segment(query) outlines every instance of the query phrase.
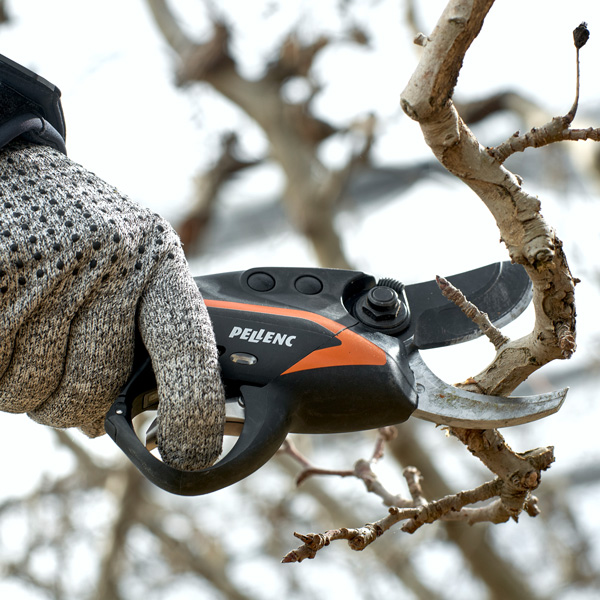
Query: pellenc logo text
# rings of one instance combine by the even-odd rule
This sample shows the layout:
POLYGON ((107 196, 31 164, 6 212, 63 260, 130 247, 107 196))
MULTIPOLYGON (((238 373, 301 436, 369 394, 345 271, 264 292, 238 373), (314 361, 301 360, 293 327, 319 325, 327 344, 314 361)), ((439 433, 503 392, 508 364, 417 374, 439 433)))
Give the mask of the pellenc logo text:
POLYGON ((229 338, 238 338, 253 343, 260 343, 273 344, 283 346, 292 347, 293 342, 296 338, 296 336, 270 331, 264 329, 256 330, 249 328, 245 328, 234 326, 229 334, 229 338))

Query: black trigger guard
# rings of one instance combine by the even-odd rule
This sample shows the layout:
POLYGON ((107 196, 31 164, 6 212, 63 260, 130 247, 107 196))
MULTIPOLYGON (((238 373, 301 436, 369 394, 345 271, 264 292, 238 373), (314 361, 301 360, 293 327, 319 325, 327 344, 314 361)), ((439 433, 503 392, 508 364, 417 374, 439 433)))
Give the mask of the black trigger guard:
POLYGON ((243 479, 261 467, 276 453, 288 434, 291 418, 291 412, 285 398, 269 385, 262 388, 242 386, 240 391, 245 405, 245 420, 242 432, 236 444, 224 458, 210 467, 200 471, 183 471, 169 466, 151 454, 137 436, 133 428, 133 418, 145 410, 142 404, 143 394, 150 389, 149 382, 154 379, 150 359, 147 359, 130 380, 113 404, 106 417, 105 428, 108 434, 145 477, 160 488, 171 493, 187 496, 207 494, 226 487, 243 479))

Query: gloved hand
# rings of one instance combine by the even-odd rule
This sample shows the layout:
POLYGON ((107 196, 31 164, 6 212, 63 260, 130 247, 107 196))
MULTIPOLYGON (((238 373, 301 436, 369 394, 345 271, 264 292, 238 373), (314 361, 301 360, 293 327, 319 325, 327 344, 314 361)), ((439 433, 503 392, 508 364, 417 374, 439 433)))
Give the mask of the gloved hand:
POLYGON ((213 331, 205 305, 188 269, 178 237, 166 221, 121 195, 118 191, 52 148, 15 142, 0 151, 0 411, 28 413, 35 421, 55 427, 78 427, 92 438, 104 433, 104 416, 127 380, 132 366, 136 322, 150 356, 157 379, 159 398, 157 443, 164 462, 181 469, 195 470, 213 463, 220 453, 223 433, 225 404, 213 331))

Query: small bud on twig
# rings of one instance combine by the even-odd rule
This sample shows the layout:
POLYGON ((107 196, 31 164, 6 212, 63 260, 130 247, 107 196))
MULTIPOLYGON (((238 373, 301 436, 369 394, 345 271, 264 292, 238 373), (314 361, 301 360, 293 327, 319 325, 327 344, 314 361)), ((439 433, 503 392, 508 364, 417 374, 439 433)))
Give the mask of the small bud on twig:
POLYGON ((587 26, 587 22, 582 22, 573 32, 574 43, 576 48, 579 49, 585 45, 589 39, 590 33, 587 26))
POLYGON ((419 46, 424 47, 431 41, 429 37, 422 33, 418 33, 414 38, 413 42, 414 44, 419 46))
POLYGON ((573 32, 574 44, 576 48, 576 93, 574 102, 570 110, 565 117, 567 125, 571 123, 575 116, 578 106, 580 86, 580 72, 579 51, 588 41, 590 34, 586 22, 582 22, 573 32))

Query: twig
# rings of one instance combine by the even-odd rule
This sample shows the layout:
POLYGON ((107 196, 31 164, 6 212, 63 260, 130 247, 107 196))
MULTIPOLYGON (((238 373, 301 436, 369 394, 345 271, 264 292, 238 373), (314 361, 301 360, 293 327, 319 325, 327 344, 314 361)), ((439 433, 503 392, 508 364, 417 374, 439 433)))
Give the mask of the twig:
POLYGON ((353 469, 330 469, 318 467, 311 463, 295 446, 288 437, 278 452, 291 457, 303 467, 301 471, 297 476, 295 482, 298 487, 311 476, 327 476, 354 477, 362 481, 368 492, 379 496, 385 506, 399 506, 403 507, 418 506, 424 502, 422 491, 420 487, 420 473, 412 467, 406 469, 404 474, 413 500, 404 499, 401 495, 390 492, 382 483, 371 467, 383 457, 385 444, 397 437, 397 430, 395 426, 380 428, 372 455, 369 460, 360 459, 355 462, 353 469))
POLYGON ((399 521, 413 517, 418 514, 418 509, 412 508, 403 508, 391 507, 387 516, 373 523, 366 524, 362 527, 354 529, 344 528, 329 530, 322 534, 301 534, 294 531, 294 536, 302 541, 303 545, 285 555, 281 562, 286 563, 300 562, 307 558, 311 559, 315 557, 317 552, 334 541, 341 540, 347 540, 350 548, 356 551, 363 550, 399 521))
POLYGON ((284 442, 278 452, 288 455, 301 464, 303 468, 296 478, 295 482, 297 486, 301 485, 305 480, 312 476, 319 475, 333 475, 343 477, 355 476, 354 470, 348 470, 326 469, 315 466, 298 450, 288 437, 284 442))
POLYGON ((444 296, 458 306, 467 317, 473 321, 493 344, 497 351, 504 345, 510 341, 508 337, 504 336, 499 329, 494 326, 490 320, 487 314, 479 310, 475 305, 468 301, 462 292, 451 284, 449 281, 442 277, 436 275, 436 281, 444 296))
POLYGON ((408 467, 404 469, 403 474, 407 483, 409 491, 411 495, 413 504, 415 506, 422 506, 427 504, 422 487, 422 476, 420 471, 414 467, 408 467))
MULTIPOLYGON (((502 487, 502 483, 500 479, 496 479, 471 490, 461 492, 424 505, 420 508, 419 513, 409 521, 403 525, 402 530, 408 533, 413 533, 424 524, 432 523, 443 518, 450 513, 454 516, 452 520, 467 520, 464 515, 468 515, 472 518, 474 511, 459 516, 459 512, 467 505, 487 500, 500 494, 502 487)), ((495 518, 497 511, 490 511, 488 506, 481 509, 474 509, 483 515, 485 510, 485 520, 491 520, 495 518)), ((504 520, 508 520, 509 516, 508 514, 504 520)))
MULTIPOLYGON (((420 487, 421 474, 413 466, 404 471, 413 499, 406 507, 391 506, 386 516, 372 523, 368 523, 359 528, 342 528, 329 530, 323 533, 301 534, 295 531, 294 536, 302 541, 302 545, 286 554, 282 559, 283 563, 301 562, 302 560, 315 558, 318 551, 337 540, 347 540, 351 549, 357 551, 363 550, 396 524, 402 521, 406 521, 401 530, 407 533, 414 533, 423 525, 433 523, 440 520, 447 521, 461 521, 470 524, 481 522, 502 523, 515 516, 503 501, 502 496, 506 490, 506 482, 499 478, 485 483, 473 489, 460 492, 430 503, 424 501, 420 487), (485 501, 498 496, 498 500, 482 507, 470 508, 469 505, 485 501)), ((528 496, 523 508, 531 517, 538 514, 536 497, 528 496)))
MULTIPOLYGON (((304 544, 285 555, 282 563, 300 562, 306 558, 314 558, 317 552, 334 541, 345 539, 353 550, 362 550, 377 539, 397 522, 406 521, 402 528, 405 533, 414 533, 423 525, 441 521, 459 521, 471 524, 482 522, 500 523, 517 518, 523 511, 533 517, 539 514, 536 498, 530 494, 539 485, 541 471, 548 469, 554 460, 553 447, 543 447, 520 454, 512 450, 497 430, 474 430, 451 428, 452 433, 498 477, 473 489, 459 492, 428 503, 423 494, 421 473, 415 467, 407 467, 403 473, 412 498, 408 499, 390 493, 380 481, 371 468, 372 464, 382 456, 379 439, 372 460, 357 460, 353 471, 333 471, 316 468, 292 446, 288 444, 285 451, 303 465, 310 475, 315 474, 353 475, 363 481, 368 491, 380 497, 385 505, 390 507, 389 514, 379 520, 354 529, 348 528, 332 529, 324 533, 294 534, 304 544), (470 505, 489 500, 495 496, 497 500, 481 507, 470 507, 470 505)), ((381 438, 390 432, 379 433, 381 438)))
POLYGON ((517 152, 521 152, 528 148, 539 148, 556 142, 565 141, 580 141, 587 140, 600 141, 600 128, 576 129, 570 129, 568 126, 567 115, 563 117, 555 117, 548 123, 538 128, 535 127, 525 134, 521 135, 517 132, 508 140, 496 147, 488 149, 488 153, 495 159, 502 163, 510 156, 517 152))
MULTIPOLYGON (((383 504, 389 507, 393 506, 400 507, 411 507, 415 505, 415 501, 405 498, 399 494, 394 494, 385 487, 371 467, 371 463, 364 460, 359 460, 355 465, 353 475, 364 483, 367 491, 381 498, 383 504)), ((405 478, 407 478, 407 473, 405 472, 405 478)))
POLYGON ((565 118, 569 120, 569 124, 573 120, 577 111, 580 91, 580 63, 579 54, 580 50, 587 42, 589 38, 589 31, 587 27, 587 23, 583 22, 573 31, 573 38, 576 51, 576 90, 574 102, 571 108, 565 118))
POLYGON ((572 130, 570 126, 577 112, 580 92, 580 66, 579 53, 581 49, 589 39, 589 31, 586 23, 582 22, 573 32, 574 43, 576 50, 576 87, 575 98, 572 106, 566 115, 555 117, 544 125, 538 128, 533 128, 523 136, 517 132, 505 142, 494 148, 488 149, 488 153, 502 164, 512 154, 532 147, 536 148, 560 141, 600 140, 600 129, 589 128, 572 130))
POLYGON ((372 455, 371 462, 372 463, 376 462, 381 459, 384 455, 385 444, 390 442, 398 437, 398 429, 394 426, 386 426, 378 429, 378 433, 374 450, 372 455))
MULTIPOLYGON (((397 431, 394 426, 379 428, 374 450, 371 457, 368 461, 361 459, 356 462, 353 469, 328 469, 315 466, 300 452, 289 438, 285 440, 280 449, 279 452, 286 454, 299 463, 303 468, 296 478, 295 483, 298 486, 311 476, 320 475, 347 477, 353 476, 363 481, 369 491, 373 491, 368 487, 373 486, 377 487, 377 477, 371 469, 371 465, 375 463, 383 457, 385 444, 394 439, 397 435, 397 431)), ((389 498, 389 493, 381 488, 378 488, 378 495, 384 495, 389 498)))

